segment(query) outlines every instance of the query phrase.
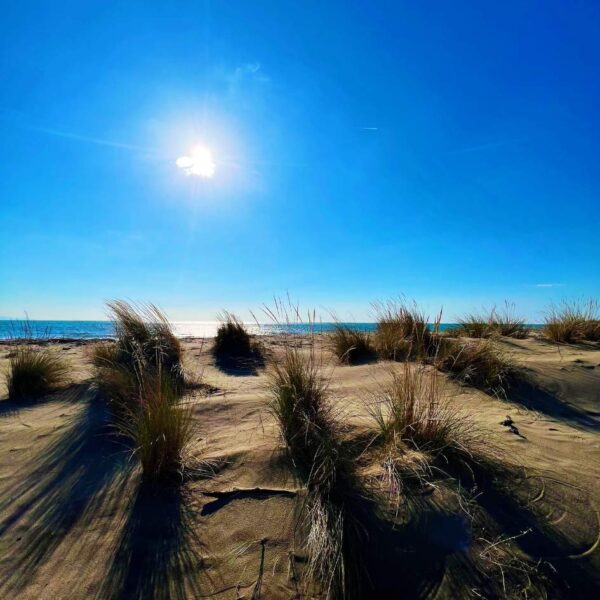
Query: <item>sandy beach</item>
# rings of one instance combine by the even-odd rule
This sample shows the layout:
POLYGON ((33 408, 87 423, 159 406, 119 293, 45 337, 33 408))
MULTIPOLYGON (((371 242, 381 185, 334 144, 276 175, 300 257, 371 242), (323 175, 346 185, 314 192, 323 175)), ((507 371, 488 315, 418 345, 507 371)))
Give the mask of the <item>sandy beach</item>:
MULTIPOLYGON (((211 340, 185 340, 185 369, 203 384, 185 396, 193 406, 195 437, 190 452, 211 461, 213 473, 193 479, 176 490, 148 491, 140 485, 140 471, 128 449, 110 428, 106 405, 94 390, 90 352, 95 342, 53 343, 74 365, 72 386, 37 401, 26 404, 0 400, 0 595, 6 599, 69 598, 289 598, 312 597, 300 584, 305 558, 302 537, 296 526, 304 490, 284 457, 274 418, 269 412, 265 371, 238 373, 216 369, 210 351, 211 340)), ((495 531, 515 539, 513 543, 526 557, 551 565, 550 597, 587 598, 600 583, 600 554, 596 551, 600 534, 600 348, 590 343, 559 347, 531 335, 526 339, 497 341, 527 373, 529 382, 510 391, 507 399, 499 399, 472 388, 446 381, 453 403, 477 422, 489 441, 503 450, 513 473, 511 500, 485 495, 478 508, 491 524, 487 533, 470 525, 459 510, 445 507, 442 490, 433 490, 430 506, 439 505, 445 520, 423 519, 419 525, 424 546, 413 541, 391 551, 385 543, 372 542, 378 560, 387 565, 396 551, 405 557, 395 562, 394 575, 382 588, 395 598, 400 577, 407 597, 439 598, 476 597, 486 584, 469 564, 469 556, 481 550, 481 539, 495 531), (518 433, 500 424, 509 414, 518 433)), ((368 412, 373 392, 388 379, 394 364, 384 361, 356 366, 339 366, 318 337, 325 372, 331 375, 331 400, 357 437, 374 428, 368 412)), ((264 340, 268 354, 277 357, 282 341, 276 336, 264 340)), ((5 368, 11 345, 0 345, 0 367, 5 368)))

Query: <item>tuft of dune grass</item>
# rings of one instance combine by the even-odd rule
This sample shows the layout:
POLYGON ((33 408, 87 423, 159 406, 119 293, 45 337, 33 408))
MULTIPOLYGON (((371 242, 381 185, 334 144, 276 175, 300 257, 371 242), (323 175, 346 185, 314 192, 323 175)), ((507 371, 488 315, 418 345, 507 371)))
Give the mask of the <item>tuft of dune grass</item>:
POLYGON ((150 373, 138 372, 137 402, 125 405, 115 422, 117 431, 131 440, 134 454, 140 461, 143 479, 150 484, 176 482, 183 480, 185 461, 185 452, 193 433, 193 422, 190 408, 181 405, 179 395, 174 388, 171 378, 160 373, 150 373))
POLYGON ((433 330, 429 328, 427 315, 413 302, 411 306, 402 300, 391 300, 386 302, 376 302, 372 304, 376 319, 376 329, 374 335, 375 346, 379 357, 383 359, 401 361, 412 359, 423 359, 435 352, 437 341, 439 337, 439 324, 441 320, 441 312, 434 322, 433 330))
POLYGON ((7 375, 8 397, 13 400, 36 399, 55 391, 69 383, 70 366, 63 356, 56 350, 46 347, 36 347, 30 344, 23 344, 14 349, 10 354, 7 375))
POLYGON ((470 385, 499 396, 505 395, 511 377, 515 372, 515 368, 504 351, 500 348, 490 339, 466 340, 451 340, 446 338, 438 353, 432 362, 438 368, 460 382, 470 385))
POLYGON ((503 309, 499 310, 495 307, 488 313, 469 313, 457 321, 458 325, 451 330, 454 335, 464 336, 474 338, 486 338, 498 335, 520 339, 526 338, 530 329, 526 327, 524 318, 520 317, 516 312, 515 305, 506 301, 503 309))
POLYGON ((413 365, 405 361, 400 370, 392 370, 392 382, 379 393, 372 415, 376 422, 379 435, 386 445, 397 447, 402 443, 422 452, 437 454, 447 451, 452 448, 466 448, 471 441, 473 430, 471 421, 453 405, 447 394, 440 375, 433 369, 424 365, 413 365))
POLYGON ((93 352, 93 362, 96 370, 95 379, 100 390, 108 400, 113 410, 113 424, 117 432, 131 441, 134 455, 139 458, 144 480, 151 484, 180 481, 183 476, 184 453, 193 433, 191 411, 181 405, 180 398, 184 390, 185 381, 182 364, 182 348, 173 333, 165 315, 153 305, 137 307, 122 301, 109 302, 116 334, 116 341, 97 344, 93 352))
POLYGON ((353 365, 371 360, 376 354, 375 349, 369 333, 358 330, 348 325, 340 323, 336 323, 328 338, 329 345, 332 351, 339 360, 343 363, 353 365))
POLYGON ((92 359, 96 371, 95 378, 99 388, 117 410, 138 400, 139 375, 161 373, 161 377, 169 377, 174 390, 181 393, 185 384, 183 365, 183 351, 179 341, 175 336, 165 315, 153 304, 136 306, 124 301, 117 300, 108 303, 116 336, 115 341, 99 343, 94 347, 92 359))
MULTIPOLYGON (((349 444, 344 443, 340 421, 336 417, 328 398, 328 377, 324 374, 312 339, 308 349, 291 337, 284 342, 283 355, 273 360, 268 372, 270 408, 278 423, 281 438, 296 472, 306 485, 306 496, 301 524, 306 533, 306 546, 308 562, 306 575, 309 581, 317 581, 321 589, 321 597, 332 600, 361 597, 361 584, 364 562, 361 555, 364 533, 361 523, 363 498, 354 466, 355 456, 349 444)), ((278 310, 287 320, 289 312, 298 315, 298 311, 292 307, 288 313, 277 306, 275 311, 265 311, 273 318, 278 310)))
POLYGON ((49 334, 48 330, 37 333, 27 317, 24 321, 14 326, 10 336, 16 344, 9 357, 6 379, 9 399, 13 400, 36 399, 60 389, 69 383, 71 367, 67 359, 57 350, 47 345, 38 345, 48 340, 49 334))
POLYGON ((212 347, 212 352, 217 362, 226 366, 243 366, 252 362, 263 362, 261 347, 252 341, 252 337, 248 331, 246 326, 235 314, 225 311, 219 317, 221 323, 218 328, 212 347))
POLYGON ((598 302, 593 299, 585 301, 571 301, 565 300, 557 306, 552 305, 546 315, 543 333, 549 340, 558 343, 575 343, 581 341, 600 341, 600 311, 598 302))

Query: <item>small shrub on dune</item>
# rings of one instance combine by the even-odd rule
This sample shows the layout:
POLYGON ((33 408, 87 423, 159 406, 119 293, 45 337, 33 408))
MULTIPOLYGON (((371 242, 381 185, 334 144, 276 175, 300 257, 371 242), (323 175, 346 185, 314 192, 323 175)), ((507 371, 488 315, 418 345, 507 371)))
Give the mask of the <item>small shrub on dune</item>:
POLYGON ((46 347, 37 347, 28 342, 16 347, 14 351, 10 353, 7 376, 8 397, 13 400, 28 399, 36 399, 55 391, 68 383, 69 379, 70 367, 67 361, 56 350, 46 347))
POLYGON ((262 359, 262 355, 259 344, 253 343, 252 338, 245 325, 237 316, 231 313, 225 312, 220 317, 221 323, 218 328, 212 349, 213 355, 218 362, 226 366, 242 366, 262 359))
POLYGON ((336 323, 333 330, 329 335, 329 343, 332 350, 335 355, 341 362, 352 365, 371 360, 376 354, 369 333, 355 329, 347 325, 336 323))
POLYGON ((185 452, 193 433, 193 423, 190 409, 181 405, 179 401, 179 395, 173 387, 172 378, 159 373, 149 374, 139 372, 138 398, 136 403, 126 405, 116 423, 117 430, 132 441, 134 454, 140 459, 144 481, 154 484, 182 481, 185 463, 185 452))
POLYGON ((592 299, 586 302, 570 301, 564 301, 558 306, 552 305, 545 318, 544 334, 549 340, 559 343, 575 343, 583 340, 592 341, 600 341, 600 316, 598 302, 592 299))
POLYGON ((496 346, 492 340, 455 341, 447 340, 442 351, 432 360, 439 369, 446 372, 459 381, 498 395, 504 395, 509 383, 510 376, 514 374, 514 368, 503 351, 496 346))
POLYGON ((439 323, 441 319, 441 313, 434 323, 433 331, 429 327, 427 317, 414 302, 412 306, 408 306, 402 301, 389 301, 385 303, 378 302, 373 304, 376 320, 376 328, 374 336, 375 344, 378 356, 384 359, 401 361, 409 359, 422 359, 431 354, 434 350, 438 336, 439 323))

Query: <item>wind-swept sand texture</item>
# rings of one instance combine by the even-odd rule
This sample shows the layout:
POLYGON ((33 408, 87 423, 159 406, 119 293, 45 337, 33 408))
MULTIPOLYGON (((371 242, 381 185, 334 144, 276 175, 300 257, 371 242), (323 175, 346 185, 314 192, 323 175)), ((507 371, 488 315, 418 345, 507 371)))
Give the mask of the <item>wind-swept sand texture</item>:
MULTIPOLYGON (((0 400, 0 597, 8 599, 69 598, 310 598, 301 581, 305 560, 302 533, 296 526, 304 494, 281 449, 276 426, 268 410, 265 372, 225 373, 214 366, 209 351, 210 342, 186 340, 186 366, 209 386, 190 392, 198 433, 190 452, 211 461, 214 474, 197 476, 177 489, 147 489, 141 486, 135 458, 111 431, 105 406, 92 387, 89 354, 92 343, 56 343, 74 364, 73 386, 29 405, 0 400)), ((489 441, 503 449, 511 466, 511 481, 505 493, 487 493, 473 500, 489 529, 472 526, 461 509, 427 510, 408 528, 388 531, 381 540, 369 541, 373 576, 379 579, 379 597, 487 597, 485 575, 470 566, 472 555, 498 540, 484 537, 502 531, 527 556, 549 562, 557 572, 551 580, 549 597, 591 598, 600 588, 599 512, 600 506, 600 348, 590 345, 557 347, 532 337, 524 340, 500 342, 526 370, 527 380, 512 387, 508 399, 498 399, 449 381, 453 401, 485 428, 489 441), (500 424, 510 414, 518 433, 500 424)), ((390 362, 338 367, 324 351, 325 370, 332 374, 331 395, 343 418, 359 433, 372 429, 367 408, 372 392, 389 377, 390 362)), ((272 337, 264 343, 275 358, 282 340, 272 337)), ((5 369, 10 345, 0 345, 0 364, 5 369)), ((435 490, 430 507, 443 504, 442 493, 435 490)), ((490 561, 486 573, 500 579, 502 575, 490 561)))

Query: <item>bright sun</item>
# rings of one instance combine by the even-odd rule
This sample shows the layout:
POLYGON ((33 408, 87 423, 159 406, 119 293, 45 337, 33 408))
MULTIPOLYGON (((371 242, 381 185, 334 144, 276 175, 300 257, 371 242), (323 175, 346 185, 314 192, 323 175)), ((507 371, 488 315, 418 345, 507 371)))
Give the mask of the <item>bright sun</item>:
POLYGON ((216 167, 209 149, 202 146, 198 146, 193 148, 189 155, 179 157, 176 161, 176 165, 181 169, 189 176, 195 175, 204 178, 213 178, 216 167))

